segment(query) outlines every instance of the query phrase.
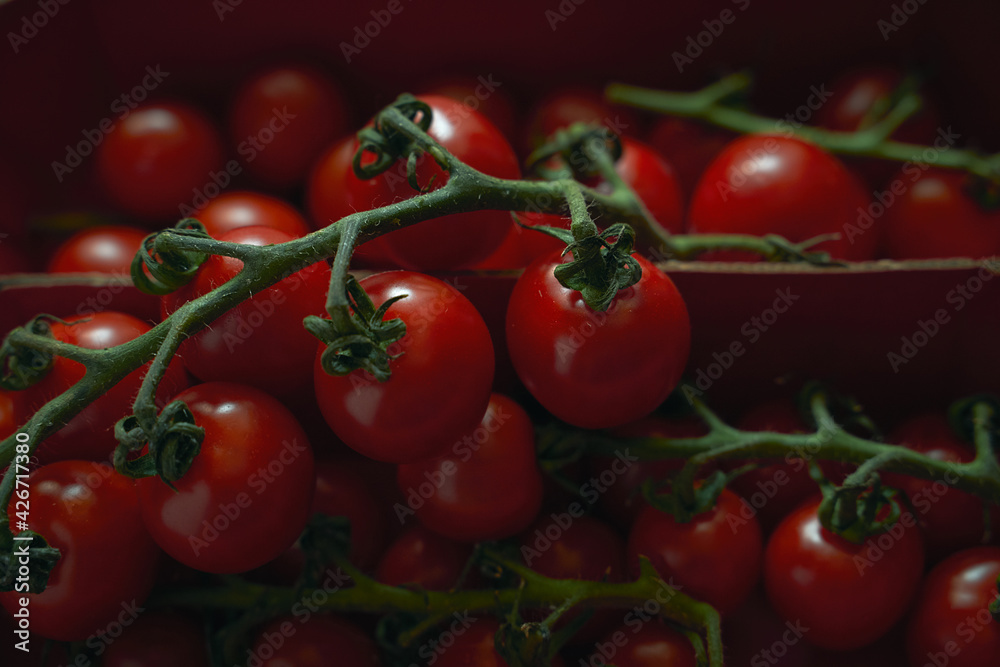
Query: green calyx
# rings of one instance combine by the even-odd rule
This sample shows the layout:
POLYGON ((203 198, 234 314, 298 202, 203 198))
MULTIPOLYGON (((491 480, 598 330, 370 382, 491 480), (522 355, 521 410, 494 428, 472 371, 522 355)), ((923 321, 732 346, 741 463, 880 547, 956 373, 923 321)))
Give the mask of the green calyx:
MULTIPOLYGON (((361 180, 372 179, 392 167, 398 158, 407 157, 407 181, 416 190, 421 190, 416 181, 416 159, 423 151, 413 143, 410 138, 383 123, 382 111, 375 119, 373 126, 364 128, 357 133, 360 145, 352 160, 352 167, 355 174, 361 180), (371 153, 375 158, 374 162, 362 166, 362 159, 365 153, 371 153)), ((428 131, 434 118, 430 106, 409 94, 401 94, 389 108, 397 110, 414 123, 424 132, 428 131)))
MULTIPOLYGON (((176 251, 156 250, 156 239, 163 231, 151 234, 145 238, 131 265, 131 277, 136 287, 144 293, 161 296, 172 292, 191 281, 209 255, 201 252, 184 250, 176 251)), ((169 233, 200 238, 210 238, 202 224, 194 218, 187 218, 180 221, 169 233)))
POLYGON ((187 472, 199 451, 205 435, 204 429, 196 425, 193 414, 183 401, 174 401, 166 406, 157 418, 151 434, 145 430, 136 416, 125 417, 115 425, 115 436, 119 443, 113 457, 114 467, 119 473, 134 479, 152 476, 158 476, 170 486, 187 472), (132 459, 133 453, 148 445, 148 452, 132 459))
MULTIPOLYGON (((26 389, 41 380, 50 370, 54 362, 52 353, 12 343, 9 335, 0 346, 0 387, 12 391, 20 391, 26 389)), ((43 314, 37 316, 24 325, 23 329, 32 334, 52 338, 50 321, 64 322, 54 316, 43 314)))
POLYGON ((823 496, 818 512, 819 519, 824 528, 853 543, 859 544, 871 537, 886 532, 899 521, 903 513, 898 490, 881 486, 880 480, 876 474, 870 487, 845 486, 837 487, 822 479, 822 474, 817 464, 811 463, 810 470, 812 476, 820 482, 823 496))
POLYGON ((346 306, 334 312, 330 320, 314 316, 305 317, 304 326, 309 332, 327 346, 320 358, 321 365, 329 375, 343 376, 359 369, 366 371, 381 383, 391 377, 390 362, 403 353, 390 354, 389 348, 406 334, 406 325, 400 318, 385 320, 385 314, 392 304, 408 295, 400 295, 388 300, 376 309, 368 295, 353 276, 347 276, 345 287, 351 313, 346 306))
MULTIPOLYGON (((678 489, 673 489, 668 493, 663 493, 664 483, 651 479, 646 480, 641 487, 643 498, 652 506, 662 512, 669 514, 679 523, 688 523, 698 516, 712 509, 715 505, 720 495, 735 474, 740 474, 741 470, 733 474, 716 471, 693 486, 684 493, 677 493, 678 489)), ((673 486, 668 482, 667 486, 673 486)))
POLYGON ((635 239, 635 230, 626 223, 613 224, 602 232, 575 240, 571 231, 547 228, 546 232, 565 240, 568 244, 564 254, 571 253, 573 257, 571 261, 558 265, 553 272, 555 276, 563 287, 581 292, 586 303, 594 311, 606 311, 619 291, 637 283, 642 275, 642 268, 631 254, 635 239))

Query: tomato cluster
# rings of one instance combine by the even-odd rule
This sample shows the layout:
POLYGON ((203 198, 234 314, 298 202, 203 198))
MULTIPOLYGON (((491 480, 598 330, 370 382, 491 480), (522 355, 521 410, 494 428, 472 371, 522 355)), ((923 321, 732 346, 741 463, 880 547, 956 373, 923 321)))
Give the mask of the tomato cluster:
MULTIPOLYGON (((684 628, 658 617, 678 589, 721 613, 729 664, 772 664, 787 653, 809 663, 878 660, 883 651, 907 652, 914 667, 947 655, 950 666, 985 667, 1000 662, 1000 632, 985 607, 996 597, 1000 550, 984 544, 982 499, 932 482, 886 475, 905 505, 901 520, 886 532, 854 544, 823 526, 809 460, 795 456, 780 462, 731 460, 703 472, 705 479, 752 465, 691 518, 666 511, 649 490, 672 479, 682 461, 636 461, 625 448, 615 457, 581 456, 548 477, 540 424, 596 433, 608 438, 695 438, 707 432, 698 420, 662 416, 687 366, 693 331, 683 295, 645 247, 622 260, 642 276, 597 310, 556 278, 556 269, 578 258, 562 243, 529 227, 571 228, 564 212, 482 210, 445 215, 368 240, 354 254, 358 283, 386 326, 399 322, 406 330, 385 344, 388 378, 362 368, 332 375, 327 348, 301 326, 306 317, 328 317, 331 266, 319 261, 254 293, 180 343, 155 396, 158 408, 182 401, 203 437, 192 463, 177 479, 129 478, 113 469, 116 422, 130 415, 144 370, 132 372, 38 446, 31 476, 31 527, 62 553, 43 593, 0 593, 5 625, 26 605, 34 632, 47 639, 84 644, 84 655, 105 665, 216 664, 231 645, 210 635, 233 619, 220 612, 140 611, 151 592, 241 582, 232 595, 254 605, 261 583, 292 587, 314 573, 316 545, 301 537, 312 514, 348 519, 350 564, 383 584, 426 591, 475 590, 503 584, 474 567, 478 543, 500 542, 536 573, 552 578, 622 583, 639 577, 647 560, 668 584, 643 607, 568 614, 553 631, 582 619, 579 632, 551 664, 698 665, 684 628), (470 271, 500 270, 491 290, 478 287, 470 271)), ((838 260, 982 257, 1000 252, 1000 219, 975 200, 965 176, 909 162, 897 174, 868 159, 845 160, 787 131, 737 137, 682 119, 647 120, 605 102, 594 89, 566 89, 544 96, 519 123, 516 103, 497 90, 481 105, 476 82, 457 78, 415 91, 432 116, 427 133, 458 160, 490 177, 518 180, 527 154, 576 122, 602 126, 620 142, 614 175, 596 176, 563 157, 548 161, 606 195, 616 179, 632 190, 653 224, 670 233, 780 235, 795 243, 836 233, 816 246, 838 260)), ((98 224, 68 235, 47 257, 48 273, 128 275, 149 231, 192 216, 214 240, 259 247, 292 242, 344 218, 444 188, 450 175, 427 153, 365 179, 356 171, 376 159, 358 138, 348 93, 315 67, 271 66, 248 77, 233 93, 224 131, 192 101, 148 101, 119 121, 96 151, 94 170, 106 205, 138 226, 98 224)), ((375 633, 370 617, 322 613, 323 600, 354 584, 334 557, 314 590, 276 616, 244 626, 242 659, 249 665, 388 665, 384 624, 375 633)), ((417 653, 424 666, 502 667, 499 619, 465 615, 437 624, 417 653)), ((54 339, 95 351, 127 345, 156 325, 127 312, 107 310, 86 315, 56 312, 44 320, 54 339)), ((898 76, 875 70, 847 75, 815 123, 851 132, 877 121, 898 76)), ((58 356, 41 381, 22 391, 0 391, 0 438, 16 432, 40 407, 85 377, 82 363, 58 356)), ((970 462, 975 453, 937 413, 900 423, 888 440, 941 461, 970 462)), ((241 259, 212 254, 188 283, 158 301, 161 322, 231 282, 245 267, 241 259)), ((809 430, 790 400, 753 405, 736 423, 742 430, 793 433, 809 430)), ((897 129, 898 139, 933 143, 938 132, 932 108, 897 129)), ((23 269, 15 251, 24 233, 19 212, 3 244, 1 273, 23 269)), ((826 461, 813 470, 838 483, 855 467, 826 461)), ((755 260, 743 251, 706 254, 716 261, 755 260)), ((11 531, 20 532, 15 497, 9 507, 11 531)), ((529 622, 545 618, 538 610, 523 610, 529 622)), ((596 218, 601 230, 621 221, 596 218)))

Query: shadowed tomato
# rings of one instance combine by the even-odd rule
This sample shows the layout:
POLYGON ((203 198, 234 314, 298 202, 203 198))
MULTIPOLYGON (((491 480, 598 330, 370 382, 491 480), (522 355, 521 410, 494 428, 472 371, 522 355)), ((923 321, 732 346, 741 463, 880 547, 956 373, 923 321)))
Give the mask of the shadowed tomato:
POLYGON ((774 607, 786 621, 799 622, 809 628, 808 641, 823 648, 845 650, 863 647, 883 636, 907 610, 920 582, 924 561, 922 538, 912 515, 906 513, 890 532, 871 537, 861 544, 851 543, 822 527, 817 514, 819 499, 808 502, 788 516, 772 534, 765 553, 764 574, 768 597, 774 607))
POLYGON ((276 619, 261 630, 252 650, 248 651, 247 665, 258 664, 262 667, 325 667, 334 663, 339 667, 381 667, 377 644, 355 625, 339 617, 325 614, 314 615, 303 609, 304 614, 276 619))
MULTIPOLYGON (((675 170, 672 165, 651 147, 634 139, 624 138, 622 155, 615 164, 616 173, 628 184, 643 203, 657 224, 669 233, 678 234, 682 232, 684 221, 683 197, 675 170)), ((602 183, 596 186, 599 191, 606 190, 610 191, 610 187, 602 183)), ((595 221, 600 226, 604 226, 605 221, 600 219, 595 221)))
POLYGON ((129 279, 132 262, 148 232, 141 229, 121 226, 100 226, 83 230, 73 235, 62 243, 56 250, 50 260, 47 269, 49 273, 97 272, 112 274, 129 279))
POLYGON ((587 664, 612 664, 618 667, 695 667, 697 660, 691 643, 683 634, 652 619, 644 623, 638 618, 633 618, 631 622, 619 629, 609 633, 595 644, 595 650, 587 664))
POLYGON ((304 219, 293 206, 281 199, 261 193, 249 191, 239 191, 228 193, 224 193, 213 199, 205 206, 197 211, 194 215, 205 227, 207 232, 214 238, 219 238, 237 228, 256 226, 270 227, 284 232, 296 238, 306 235, 310 230, 304 219))
MULTIPOLYGON (((455 620, 450 623, 445 631, 454 643, 447 647, 441 644, 434 647, 429 664, 435 664, 439 667, 508 667, 509 663, 502 658, 495 648, 495 637, 500 628, 500 624, 495 618, 474 618, 467 615, 456 615, 455 620)), ((563 667, 564 663, 559 656, 554 656, 551 661, 552 667, 563 667)))
POLYGON ((618 135, 634 135, 638 133, 638 120, 631 108, 610 106, 598 91, 586 88, 570 87, 554 92, 542 99, 529 115, 525 144, 526 155, 542 144, 558 130, 576 123, 585 123, 604 126, 611 132, 618 135))
POLYGON ((398 466, 397 482, 407 504, 397 504, 397 516, 402 521, 413 513, 429 529, 451 539, 466 542, 507 538, 526 528, 541 508, 543 480, 535 458, 533 426, 525 410, 505 396, 494 394, 479 426, 458 440, 446 457, 398 466))
POLYGON ((376 574, 377 581, 396 586, 406 585, 428 590, 442 591, 449 590, 457 584, 463 570, 472 553, 471 545, 451 540, 434 533, 421 525, 415 525, 404 532, 390 545, 383 555, 376 574))
POLYGON ((30 528, 45 538, 51 546, 60 550, 61 557, 51 573, 47 588, 41 593, 29 594, 19 590, 0 594, 0 603, 11 613, 20 608, 19 598, 27 596, 31 633, 59 641, 82 641, 119 618, 138 613, 155 580, 160 552, 145 528, 135 500, 132 481, 114 471, 110 466, 87 461, 60 461, 42 467, 32 473, 27 481, 30 496, 21 497, 15 492, 8 507, 11 531, 21 533, 16 512, 30 512, 30 528))
POLYGON ((729 131, 702 124, 690 119, 675 117, 665 117, 658 121, 649 135, 648 140, 650 145, 670 162, 676 172, 683 196, 687 199, 691 197, 702 174, 713 160, 734 137, 729 131))
POLYGON ((202 625, 191 617, 174 612, 150 610, 139 615, 117 638, 108 637, 106 651, 101 663, 102 667, 176 667, 182 665, 186 667, 210 667, 208 643, 202 625))
POLYGON ((232 383, 214 382, 195 386, 175 396, 186 403, 197 425, 205 429, 204 441, 188 472, 174 483, 175 491, 157 477, 142 478, 135 483, 144 523, 160 546, 177 561, 201 571, 216 573, 239 573, 261 566, 285 551, 300 535, 308 519, 315 473, 311 446, 297 421, 279 401, 256 389, 232 383))
POLYGON ((453 77, 435 82, 427 88, 426 94, 447 97, 462 103, 471 109, 482 113, 502 132, 505 137, 512 138, 515 130, 515 109, 505 89, 500 91, 505 82, 498 81, 490 74, 477 77, 453 77))

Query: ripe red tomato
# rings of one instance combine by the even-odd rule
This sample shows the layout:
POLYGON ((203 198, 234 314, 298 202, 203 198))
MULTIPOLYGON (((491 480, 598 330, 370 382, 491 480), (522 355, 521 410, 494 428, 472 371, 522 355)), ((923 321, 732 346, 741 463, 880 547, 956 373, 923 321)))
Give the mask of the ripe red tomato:
POLYGON ((107 642, 107 646, 99 645, 95 652, 105 654, 101 663, 102 667, 176 667, 181 664, 190 667, 210 667, 208 647, 204 631, 200 624, 190 617, 174 612, 150 610, 144 612, 132 621, 120 634, 109 634, 101 639, 107 642))
MULTIPOLYGON (((224 380, 254 386, 274 394, 287 394, 308 383, 311 378, 316 339, 301 324, 305 316, 325 314, 326 293, 329 286, 330 270, 326 262, 318 262, 253 295, 215 320, 211 325, 184 342, 178 354, 190 372, 205 381, 224 380)), ((234 278, 243 269, 243 261, 214 254, 206 260, 193 280, 174 292, 162 297, 161 306, 164 316, 170 315, 185 303, 209 292, 234 278)), ((220 240, 258 246, 287 242, 295 238, 277 229, 257 226, 237 228, 222 236, 220 240)))
POLYGON ((595 644, 595 650, 587 664, 593 665, 612 664, 618 667, 694 667, 697 663, 693 647, 688 639, 681 633, 655 620, 651 620, 644 623, 638 618, 634 618, 631 622, 608 634, 595 644))
POLYGON ((884 238, 884 255, 894 259, 922 259, 956 257, 989 257, 1000 253, 1000 211, 989 211, 980 206, 965 190, 967 180, 961 173, 933 168, 921 173, 919 166, 910 164, 904 167, 893 181, 906 190, 896 196, 891 206, 886 206, 882 223, 884 238))
POLYGON ((119 121, 96 149, 98 177, 113 203, 129 214, 157 221, 171 220, 180 217, 181 207, 191 203, 199 193, 218 186, 212 179, 212 173, 222 169, 223 155, 219 133, 199 109, 178 102, 142 105, 119 121))
POLYGON ((157 543, 176 560, 197 570, 216 573, 240 573, 261 566, 285 551, 298 537, 307 523, 313 490, 314 466, 311 446, 297 421, 279 401, 256 389, 232 383, 215 382, 194 386, 175 397, 189 406, 197 424, 206 430, 200 452, 185 475, 174 483, 175 491, 157 477, 143 478, 135 483, 144 522, 157 543))
POLYGON ((504 83, 494 80, 491 74, 475 78, 469 77, 450 77, 433 83, 425 90, 426 94, 446 97, 462 103, 471 109, 482 113, 501 131, 504 136, 510 138, 514 136, 516 112, 506 89, 500 90, 504 83))
MULTIPOLYGON (((615 164, 616 172, 631 187, 660 227, 670 233, 677 234, 682 232, 684 224, 684 214, 683 197, 674 167, 655 150, 649 146, 636 140, 624 138, 622 142, 622 155, 615 164)), ((601 182, 596 186, 599 191, 611 188, 601 182)), ((597 220, 598 226, 602 225, 603 220, 597 220)))
MULTIPOLYGON (((952 552, 981 544, 984 531, 982 501, 975 496, 947 485, 941 480, 925 480, 903 475, 884 474, 883 479, 886 484, 902 490, 909 498, 918 519, 923 527, 928 559, 934 561, 952 552)), ((910 419, 897 427, 888 437, 888 441, 905 446, 938 461, 968 462, 976 458, 973 448, 961 441, 951 429, 945 414, 929 414, 910 419)))
MULTIPOLYGON (((508 664, 495 649, 495 637, 500 628, 500 624, 495 618, 473 618, 459 614, 447 627, 438 643, 432 645, 428 664, 433 664, 439 667, 508 667, 508 664), (451 641, 450 645, 445 645, 444 636, 451 641)), ((552 667, 563 667, 564 663, 559 656, 554 656, 551 661, 552 667)))
POLYGON ((301 614, 276 619, 260 631, 252 650, 248 651, 247 665, 256 664, 262 667, 326 667, 332 663, 340 667, 381 667, 377 646, 374 641, 355 625, 337 616, 323 614, 313 615, 303 608, 301 614))
MULTIPOLYGON (((508 211, 477 211, 438 217, 415 226, 394 231, 385 237, 385 246, 393 259, 405 268, 431 271, 470 268, 490 255, 504 240, 512 223, 508 211)), ((340 147, 322 157, 313 172, 309 187, 310 209, 315 221, 335 220, 353 211, 368 210, 412 197, 418 194, 407 184, 405 161, 400 161, 388 171, 366 182, 346 175, 357 145, 356 140, 351 149, 340 147), (335 189, 341 192, 324 194, 320 191, 335 189)), ((465 164, 489 175, 502 178, 518 178, 520 174, 517 157, 503 135, 481 114, 449 98, 430 95, 419 98, 431 107, 434 118, 428 133, 465 164)), ((418 161, 417 180, 420 185, 438 189, 448 181, 447 174, 426 154, 418 161)), ((366 164, 375 159, 368 154, 362 164, 366 164)))
POLYGON ((563 287, 552 274, 557 264, 569 260, 554 253, 531 264, 516 284, 509 303, 506 327, 508 348, 519 377, 535 398, 559 419, 583 428, 608 428, 640 419, 663 402, 679 381, 687 360, 690 344, 690 326, 686 305, 670 278, 645 259, 632 255, 642 268, 642 278, 634 285, 619 292, 605 313, 595 312, 586 305, 580 292, 563 287))
POLYGON ((236 93, 230 112, 230 138, 237 152, 245 161, 248 172, 262 183, 277 189, 287 189, 301 182, 324 147, 347 131, 349 111, 342 94, 327 76, 309 67, 290 66, 270 68, 257 73, 246 81, 236 93))
MULTIPOLYGON (((67 424, 39 444, 35 454, 42 463, 70 459, 109 461, 117 443, 114 436, 114 427, 119 420, 131 414, 133 403, 148 365, 133 372, 84 409, 67 424)), ((78 315, 64 319, 66 323, 51 323, 54 339, 89 349, 102 349, 123 344, 149 331, 151 327, 133 316, 113 311, 105 311, 86 316, 78 315)), ((18 422, 22 424, 48 401, 63 393, 84 376, 86 368, 77 362, 56 355, 51 369, 38 383, 19 393, 21 411, 18 422)), ((162 407, 175 394, 189 384, 181 362, 175 359, 170 364, 157 393, 157 403, 162 407)))
MULTIPOLYGON (((856 261, 873 259, 877 240, 876 230, 859 226, 859 216, 865 213, 869 199, 857 180, 838 159, 814 145, 790 136, 766 135, 749 135, 731 142, 706 169, 694 193, 688 213, 688 232, 699 234, 726 233, 758 235, 778 234, 796 243, 822 234, 839 233, 840 240, 820 243, 815 249, 830 252, 834 258, 856 261)), ((715 254, 716 259, 743 260, 753 259, 749 253, 728 252, 715 254)))
POLYGON ((786 621, 801 623, 809 628, 808 641, 820 647, 839 650, 855 649, 870 644, 886 633, 905 612, 915 593, 921 577, 924 559, 922 538, 912 515, 905 514, 890 532, 871 537, 862 544, 853 544, 823 528, 817 515, 819 499, 806 503, 787 517, 772 534, 765 553, 764 576, 769 600, 786 621))
POLYGON ((119 226, 99 226, 80 231, 65 240, 55 251, 48 264, 48 273, 100 272, 129 277, 133 259, 140 248, 148 232, 138 228, 119 226))
POLYGON ((664 117, 658 121, 649 134, 648 142, 657 152, 665 157, 675 169, 682 193, 685 198, 691 198, 699 179, 708 166, 723 149, 734 137, 730 132, 702 124, 690 119, 675 117, 664 117))
POLYGON ((638 133, 638 120, 631 108, 608 105, 598 91, 586 88, 574 87, 567 87, 552 93, 543 98, 529 115, 525 140, 525 154, 529 153, 547 140, 558 130, 576 123, 585 123, 602 125, 616 135, 634 135, 638 133))
POLYGON ((310 230, 305 220, 294 207, 282 199, 261 193, 249 191, 235 191, 221 194, 195 213, 195 217, 205 226, 207 232, 214 238, 220 238, 234 229, 252 226, 264 226, 280 230, 295 238, 305 236, 310 230))
POLYGON ((376 305, 402 294, 409 295, 391 305, 386 314, 387 319, 398 317, 407 325, 407 334, 390 348, 390 354, 403 354, 389 363, 392 375, 388 381, 379 382, 371 374, 357 370, 346 376, 331 376, 324 371, 319 362, 322 346, 316 355, 315 382, 317 400, 330 427, 345 444, 366 456, 382 461, 397 463, 418 461, 441 454, 480 422, 489 399, 494 369, 494 353, 488 330, 477 310, 458 290, 437 278, 406 271, 395 271, 371 275, 359 282, 376 305))
POLYGON ((910 666, 919 667, 929 664, 946 664, 952 667, 988 667, 1000 663, 1000 627, 988 611, 988 605, 998 597, 997 580, 1000 575, 1000 547, 979 547, 958 552, 941 562, 927 575, 915 604, 909 621, 906 643, 910 666))
POLYGON ((406 499, 407 506, 397 505, 397 514, 401 520, 414 513, 423 524, 436 533, 458 541, 472 542, 510 537, 527 527, 535 517, 541 507, 543 479, 535 458, 533 428, 527 413, 511 399, 494 393, 479 426, 467 432, 445 457, 398 466, 397 485, 406 499))
POLYGON ((418 524, 409 528, 396 539, 383 554, 376 573, 376 580, 389 585, 398 586, 406 585, 432 591, 446 591, 455 586, 472 553, 472 546, 443 537, 418 524))
POLYGON ((732 612, 748 597, 759 578, 763 546, 760 526, 754 517, 740 513, 741 503, 734 493, 724 490, 712 509, 697 516, 690 523, 679 523, 670 515, 651 507, 644 508, 633 525, 628 538, 628 556, 632 575, 639 576, 639 555, 646 555, 665 580, 673 579, 688 594, 711 604, 723 615, 732 612))
POLYGON ((12 532, 19 533, 17 514, 30 506, 30 528, 44 537, 50 545, 60 550, 61 558, 52 571, 46 590, 39 594, 28 594, 18 589, 0 594, 0 603, 11 613, 20 607, 19 598, 28 597, 31 633, 60 641, 84 641, 97 630, 106 628, 125 612, 136 614, 154 584, 160 552, 143 525, 130 480, 116 473, 110 466, 86 461, 61 461, 36 469, 28 479, 29 498, 19 498, 16 492, 7 508, 12 532))

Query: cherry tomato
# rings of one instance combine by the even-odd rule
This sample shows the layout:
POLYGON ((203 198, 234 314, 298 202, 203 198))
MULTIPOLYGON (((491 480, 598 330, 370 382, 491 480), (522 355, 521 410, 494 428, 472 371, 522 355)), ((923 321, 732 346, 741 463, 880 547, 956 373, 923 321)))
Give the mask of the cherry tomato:
POLYGON ((395 586, 411 586, 431 591, 447 591, 456 585, 473 551, 469 544, 454 541, 436 534, 421 525, 415 525, 404 532, 386 550, 378 566, 376 577, 379 582, 395 586))
POLYGON ((1000 663, 1000 628, 989 612, 988 605, 998 597, 997 580, 1000 575, 1000 547, 979 547, 958 552, 941 562, 927 575, 916 601, 908 625, 906 644, 909 666, 920 667, 929 664, 946 664, 952 667, 988 667, 1000 663))
POLYGON ((724 614, 732 612, 749 596, 759 577, 762 557, 762 538, 760 526, 752 515, 741 514, 741 501, 734 493, 724 490, 712 509, 697 516, 688 523, 679 523, 670 515, 651 507, 644 508, 633 525, 628 538, 628 557, 633 576, 639 575, 639 555, 645 555, 665 580, 673 579, 687 594, 707 602, 724 614))
POLYGON ((278 618, 262 629, 248 657, 247 664, 258 664, 262 667, 326 667, 332 663, 340 667, 382 667, 376 643, 355 625, 337 616, 321 614, 317 615, 300 615, 278 618))
POLYGON ((764 574, 768 597, 774 607, 786 621, 799 622, 809 628, 808 641, 823 648, 849 650, 866 646, 885 634, 906 611, 917 589, 922 573, 924 559, 922 538, 912 515, 905 514, 889 533, 873 536, 861 544, 853 544, 822 527, 817 514, 819 499, 806 503, 787 517, 772 534, 765 553, 764 574))
POLYGON ((234 229, 252 226, 264 226, 280 230, 295 238, 305 236, 310 230, 304 219, 295 208, 282 199, 261 193, 249 191, 238 191, 221 194, 195 213, 195 217, 205 226, 207 232, 214 238, 220 238, 234 229))
POLYGON ((186 403, 195 417, 195 423, 206 430, 200 451, 186 474, 174 483, 175 491, 157 477, 138 479, 136 487, 144 522, 158 544, 175 559, 197 570, 216 573, 241 573, 269 562, 288 548, 299 536, 307 522, 313 489, 314 467, 311 446, 297 421, 280 402, 256 389, 232 383, 215 382, 194 386, 175 397, 186 403))
POLYGON ((505 89, 500 91, 505 82, 495 81, 492 75, 483 75, 476 78, 468 77, 453 77, 441 80, 429 86, 426 90, 426 94, 446 97, 462 103, 467 107, 484 115, 508 138, 513 137, 515 128, 515 109, 505 89))
POLYGON ((62 556, 52 571, 45 592, 30 594, 17 589, 0 594, 0 603, 11 613, 20 608, 19 599, 27 596, 31 633, 60 641, 81 641, 117 620, 123 612, 141 607, 155 580, 160 551, 145 529, 133 496, 132 482, 106 465, 83 461, 60 461, 37 469, 27 480, 30 497, 20 498, 15 491, 8 507, 11 531, 21 533, 16 513, 30 509, 30 528, 44 537, 50 545, 60 550, 62 556))
POLYGON ((401 521, 413 513, 429 529, 451 539, 466 542, 507 538, 529 526, 541 507, 543 479, 535 459, 533 426, 525 410, 505 396, 493 394, 481 424, 456 442, 451 452, 442 458, 400 465, 397 474, 397 483, 407 503, 396 508, 401 521))
MULTIPOLYGON (((841 239, 817 244, 814 249, 830 252, 834 258, 856 261, 873 259, 877 240, 877 231, 859 226, 859 217, 868 208, 868 198, 857 180, 838 159, 814 145, 793 137, 773 135, 748 135, 732 142, 718 155, 704 173, 693 195, 688 214, 688 232, 699 234, 728 233, 757 235, 778 234, 793 242, 800 242, 822 234, 839 233, 841 239)), ((752 259, 749 253, 717 253, 717 259, 742 260, 752 259)))
MULTIPOLYGON (((906 493, 924 530, 925 543, 929 560, 937 560, 945 555, 963 548, 976 546, 982 543, 984 530, 983 519, 984 504, 977 497, 947 485, 941 480, 925 480, 903 475, 884 474, 883 479, 886 484, 898 488, 906 493)), ((908 447, 935 460, 955 462, 969 462, 975 458, 975 450, 959 439, 951 429, 945 414, 928 414, 911 419, 898 426, 888 437, 888 441, 908 447)))
POLYGON ((475 308, 458 290, 437 278, 406 271, 378 273, 359 282, 376 305, 402 294, 408 295, 393 304, 386 313, 387 320, 398 317, 407 325, 407 333, 389 349, 390 354, 403 354, 389 363, 392 375, 388 381, 378 382, 372 375, 360 370, 339 377, 328 375, 318 361, 323 348, 316 354, 315 385, 319 405, 330 427, 345 444, 366 456, 382 461, 397 463, 417 461, 441 454, 480 422, 488 402, 494 369, 494 353, 488 330, 475 308))
POLYGON ((237 153, 245 159, 247 171, 262 183, 277 189, 286 189, 301 182, 324 147, 347 130, 349 111, 342 94, 328 77, 308 67, 291 66, 269 68, 254 75, 242 85, 235 95, 230 114, 230 136, 237 153))
POLYGON ((113 129, 96 148, 98 177, 113 202, 125 212, 142 218, 160 221, 181 217, 182 207, 196 200, 200 191, 203 196, 212 196, 205 191, 219 187, 212 179, 212 172, 222 171, 223 157, 220 138, 217 131, 201 111, 185 104, 175 103, 142 105, 117 122, 113 129))
POLYGON ((591 89, 575 87, 569 87, 554 92, 542 99, 529 115, 525 145, 525 154, 529 153, 547 140, 559 129, 568 127, 575 123, 584 123, 602 125, 615 135, 636 134, 638 130, 638 121, 633 111, 626 107, 614 107, 605 102, 600 93, 591 89))
POLYGON ((193 619, 175 612, 148 610, 132 620, 119 637, 112 634, 102 638, 108 642, 105 652, 103 646, 97 650, 104 653, 101 667, 175 667, 182 665, 189 667, 210 667, 209 653, 205 634, 200 624, 193 619))
MULTIPOLYGON (((683 198, 677 175, 672 165, 651 147, 634 139, 624 138, 622 155, 615 164, 616 173, 628 184, 643 203, 657 224, 667 232, 678 234, 682 232, 684 224, 684 213, 683 198)), ((596 185, 599 191, 607 187, 604 183, 596 185)), ((603 221, 597 220, 598 225, 602 225, 603 221)))
POLYGON ((637 618, 633 618, 631 622, 608 634, 595 644, 595 650, 587 664, 595 665, 606 664, 613 664, 617 667, 694 667, 697 663, 693 647, 687 638, 681 633, 653 620, 643 623, 637 618))
POLYGON ((958 257, 989 257, 1000 253, 1000 211, 989 211, 980 206, 965 190, 967 180, 961 173, 933 168, 921 173, 919 165, 905 165, 893 182, 906 190, 896 195, 891 206, 884 206, 884 219, 881 223, 884 229, 884 252, 888 257, 901 260, 958 257))
MULTIPOLYGON (((512 223, 508 211, 477 211, 441 217, 386 234, 385 246, 393 259, 405 268, 430 271, 469 268, 490 255, 504 240, 512 223)), ((315 220, 335 220, 349 213, 387 205, 417 195, 407 183, 405 161, 400 161, 388 171, 369 181, 362 181, 352 176, 345 176, 357 146, 356 142, 350 150, 339 147, 321 158, 313 173, 309 187, 310 209, 315 220), (321 190, 340 189, 338 193, 320 194, 321 190)), ((449 98, 430 95, 419 98, 431 107, 434 117, 428 133, 465 164, 489 175, 502 178, 518 178, 520 173, 516 156, 503 135, 482 115, 449 98)), ((417 169, 417 180, 420 185, 438 189, 448 181, 447 174, 426 154, 420 159, 417 169)), ((367 155, 363 164, 375 157, 367 155)))
MULTIPOLYGON (((184 342, 178 354, 190 372, 205 381, 225 380, 254 386, 274 394, 287 394, 310 381, 316 340, 303 326, 302 321, 307 315, 324 315, 330 272, 326 262, 318 262, 253 295, 215 320, 211 325, 184 342)), ((209 292, 234 278, 243 269, 243 262, 236 258, 214 255, 206 260, 193 280, 178 290, 163 297, 161 303, 164 316, 170 315, 185 303, 209 292)), ((257 226, 237 228, 222 236, 219 240, 258 246, 289 242, 293 237, 277 229, 257 226)))
POLYGON ((699 179, 708 166, 723 149, 734 137, 730 132, 702 124, 690 119, 675 117, 664 117, 657 122, 649 135, 648 142, 658 153, 666 158, 675 169, 682 193, 686 199, 691 197, 699 179))
POLYGON ((58 247, 49 262, 48 273, 100 272, 112 274, 129 278, 133 260, 148 232, 141 229, 121 226, 100 226, 83 230, 71 236, 58 247))
POLYGON ((552 272, 558 264, 568 259, 554 254, 540 259, 527 268, 515 286, 508 308, 506 328, 508 348, 519 377, 535 398, 555 416, 571 424, 587 428, 607 428, 628 423, 646 415, 664 401, 679 380, 687 361, 690 344, 690 326, 685 303, 670 278, 642 257, 632 255, 642 268, 642 278, 634 285, 619 292, 605 312, 595 312, 586 305, 580 292, 562 287, 552 272))
MULTIPOLYGON (((500 628, 500 624, 495 618, 471 618, 466 615, 460 615, 443 631, 454 642, 448 647, 442 643, 434 647, 428 663, 443 667, 508 667, 509 663, 502 658, 495 648, 495 637, 500 628)), ((551 659, 551 667, 563 667, 564 663, 558 655, 551 659)))
MULTIPOLYGON (((115 423, 132 413, 132 406, 148 365, 131 373, 83 410, 67 424, 39 444, 35 454, 42 463, 68 459, 83 459, 108 462, 117 444, 114 435, 115 423)), ((57 340, 89 349, 102 349, 124 344, 149 331, 152 327, 130 315, 112 311, 105 311, 86 316, 77 315, 51 324, 52 335, 57 340)), ((85 375, 85 367, 77 362, 56 355, 51 369, 38 383, 19 393, 22 411, 19 420, 22 424, 47 402, 66 391, 85 375)), ((157 392, 157 403, 162 407, 176 393, 188 385, 188 379, 181 363, 176 359, 171 361, 157 392)))

